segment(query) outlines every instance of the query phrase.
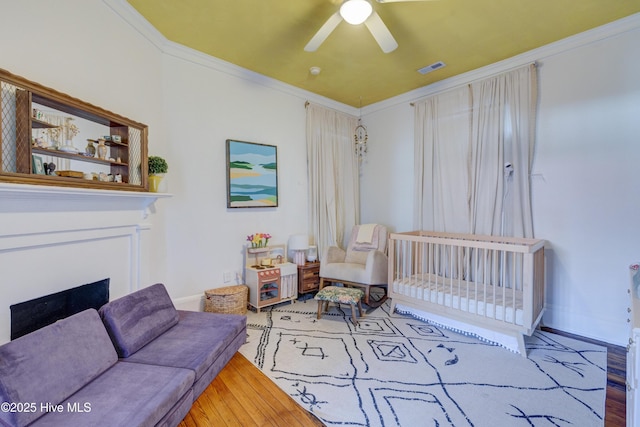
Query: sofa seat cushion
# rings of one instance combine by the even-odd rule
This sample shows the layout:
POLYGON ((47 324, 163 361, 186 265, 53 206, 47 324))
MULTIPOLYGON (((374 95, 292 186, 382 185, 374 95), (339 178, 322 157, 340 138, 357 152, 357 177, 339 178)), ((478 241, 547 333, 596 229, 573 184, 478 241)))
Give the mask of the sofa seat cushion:
POLYGON ((191 370, 159 366, 145 365, 118 361, 115 365, 74 394, 63 403, 62 412, 51 412, 36 421, 33 425, 38 427, 51 426, 109 426, 125 426, 129 427, 156 426, 168 413, 170 415, 175 405, 182 406, 185 398, 192 401, 192 385, 195 377, 191 370))
POLYGON ((0 411, 0 426, 4 421, 9 425, 22 426, 27 425, 45 413, 40 410, 40 403, 58 404, 63 401, 114 365, 118 360, 116 352, 96 310, 89 309, 52 324, 0 346, 0 402, 35 403, 37 410, 32 412, 26 411, 13 414, 0 411))
POLYGON ((100 315, 120 357, 128 357, 153 340, 178 322, 178 314, 163 284, 156 284, 112 301, 100 308, 100 315))
POLYGON ((124 360, 132 362, 191 369, 195 372, 196 382, 203 374, 232 343, 239 334, 246 336, 246 317, 242 315, 201 312, 178 311, 180 320, 176 325, 135 353, 124 360))

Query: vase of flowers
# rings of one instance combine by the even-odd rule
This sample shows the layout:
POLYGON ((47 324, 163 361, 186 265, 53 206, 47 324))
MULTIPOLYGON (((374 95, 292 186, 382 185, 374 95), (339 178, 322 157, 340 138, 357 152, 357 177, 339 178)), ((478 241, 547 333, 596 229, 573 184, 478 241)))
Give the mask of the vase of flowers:
POLYGON ((247 240, 250 244, 252 249, 265 248, 267 247, 269 239, 273 236, 267 233, 256 233, 251 235, 247 236, 247 240))

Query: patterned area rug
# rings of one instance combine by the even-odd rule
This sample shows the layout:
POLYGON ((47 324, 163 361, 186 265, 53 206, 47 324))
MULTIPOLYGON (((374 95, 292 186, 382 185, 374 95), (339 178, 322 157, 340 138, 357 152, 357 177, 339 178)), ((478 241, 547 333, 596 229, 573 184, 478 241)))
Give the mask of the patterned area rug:
POLYGON ((271 307, 259 313, 248 312, 248 342, 239 350, 295 400, 329 426, 581 426, 604 426, 606 375, 606 348, 539 331, 527 340, 529 359, 475 338, 450 331, 402 314, 389 314, 388 302, 361 319, 357 328, 351 323, 349 307, 340 308, 333 306, 318 321, 316 317, 317 303, 313 300, 271 307))

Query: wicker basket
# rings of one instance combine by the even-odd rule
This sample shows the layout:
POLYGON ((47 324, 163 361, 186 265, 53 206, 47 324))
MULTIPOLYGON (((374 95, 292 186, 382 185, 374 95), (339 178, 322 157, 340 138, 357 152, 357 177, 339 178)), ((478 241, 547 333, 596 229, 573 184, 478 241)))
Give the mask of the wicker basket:
POLYGON ((212 289, 205 291, 205 312, 233 314, 246 314, 247 310, 248 287, 244 285, 237 285, 233 286, 212 289))

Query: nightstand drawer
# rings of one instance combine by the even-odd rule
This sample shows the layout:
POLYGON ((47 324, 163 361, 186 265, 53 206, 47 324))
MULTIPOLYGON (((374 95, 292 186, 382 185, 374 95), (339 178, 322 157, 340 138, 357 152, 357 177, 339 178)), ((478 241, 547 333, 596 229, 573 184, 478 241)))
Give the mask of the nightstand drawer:
POLYGON ((318 281, 304 282, 301 284, 302 292, 307 292, 311 291, 318 290, 319 286, 319 279, 318 281))
POLYGON ((312 281, 317 280, 319 284, 319 269, 314 269, 312 270, 305 270, 302 277, 304 281, 312 281))

